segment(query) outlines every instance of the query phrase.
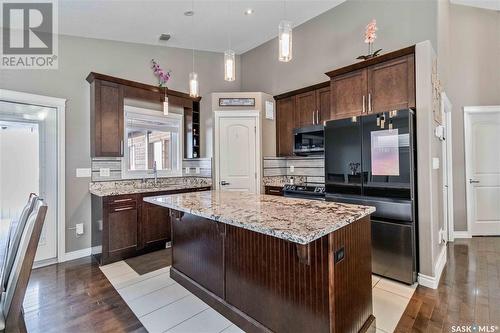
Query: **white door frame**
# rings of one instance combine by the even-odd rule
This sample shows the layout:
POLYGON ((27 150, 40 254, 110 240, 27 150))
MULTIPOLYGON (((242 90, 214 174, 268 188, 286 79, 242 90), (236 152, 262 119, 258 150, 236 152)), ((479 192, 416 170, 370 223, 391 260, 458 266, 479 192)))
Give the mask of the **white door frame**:
POLYGON ((255 165, 257 176, 256 193, 261 194, 261 157, 260 112, 257 110, 249 110, 245 111, 231 110, 226 111, 218 110, 214 110, 214 153, 215 177, 215 189, 220 191, 220 163, 219 159, 220 153, 219 149, 220 135, 220 130, 219 123, 221 118, 254 117, 256 124, 256 156, 255 165))
POLYGON ((33 94, 3 89, 0 89, 0 99, 9 102, 37 105, 56 109, 58 115, 57 120, 57 152, 58 156, 57 167, 58 180, 57 181, 57 219, 56 223, 57 235, 57 262, 63 262, 65 257, 65 171, 65 117, 66 99, 33 94))
POLYGON ((453 189, 453 176, 452 139, 452 104, 445 92, 441 92, 441 113, 445 120, 445 131, 444 135, 445 139, 442 143, 442 150, 447 155, 443 157, 444 166, 443 169, 443 180, 445 181, 447 188, 443 200, 445 200, 447 209, 443 214, 446 218, 445 223, 446 234, 445 236, 448 241, 454 241, 454 212, 453 189))
POLYGON ((467 221, 467 236, 470 237, 472 236, 472 219, 470 206, 470 198, 472 198, 471 187, 467 184, 469 179, 471 179, 471 166, 469 162, 472 154, 471 149, 472 149, 470 141, 471 119, 471 115, 475 114, 484 113, 500 113, 500 105, 497 106, 493 105, 491 106, 468 106, 464 107, 464 130, 465 152, 465 175, 466 197, 467 221))

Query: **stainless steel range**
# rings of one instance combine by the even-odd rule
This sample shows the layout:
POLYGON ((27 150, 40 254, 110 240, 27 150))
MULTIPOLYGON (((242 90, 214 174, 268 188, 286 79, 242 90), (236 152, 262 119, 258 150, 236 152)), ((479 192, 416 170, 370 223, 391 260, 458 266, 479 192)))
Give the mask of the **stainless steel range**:
POLYGON ((296 185, 286 184, 283 191, 285 197, 291 197, 308 199, 321 200, 325 200, 325 186, 314 186, 296 185))

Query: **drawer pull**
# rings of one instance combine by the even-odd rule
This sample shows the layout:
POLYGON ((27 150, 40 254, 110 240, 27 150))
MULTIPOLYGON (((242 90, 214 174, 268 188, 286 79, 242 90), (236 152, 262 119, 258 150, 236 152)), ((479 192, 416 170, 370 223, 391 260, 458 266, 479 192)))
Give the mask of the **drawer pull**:
POLYGON ((131 198, 125 198, 127 199, 119 199, 112 201, 115 203, 117 203, 130 201, 134 200, 131 198))
POLYGON ((269 189, 269 192, 272 193, 279 193, 282 191, 279 190, 269 189))
POLYGON ((114 211, 116 212, 130 210, 135 209, 135 207, 131 206, 127 207, 119 208, 115 208, 114 211))

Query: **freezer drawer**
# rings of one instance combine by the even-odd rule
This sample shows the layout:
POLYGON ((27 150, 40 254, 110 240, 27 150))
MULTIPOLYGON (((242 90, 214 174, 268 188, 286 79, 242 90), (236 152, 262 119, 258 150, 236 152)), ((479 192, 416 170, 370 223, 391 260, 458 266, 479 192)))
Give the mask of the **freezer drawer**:
POLYGON ((416 280, 416 264, 414 225, 412 224, 395 223, 377 220, 372 220, 372 269, 373 273, 409 284, 413 284, 416 280))

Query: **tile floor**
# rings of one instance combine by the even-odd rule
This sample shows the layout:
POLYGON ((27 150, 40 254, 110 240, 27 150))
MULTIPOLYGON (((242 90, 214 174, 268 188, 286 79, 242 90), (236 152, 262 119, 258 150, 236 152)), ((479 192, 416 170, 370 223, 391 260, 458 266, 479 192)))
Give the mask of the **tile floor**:
MULTIPOLYGON (((169 267, 163 268, 141 275, 137 274, 125 261, 121 261, 101 267, 102 271, 144 326, 150 333, 167 332, 187 333, 200 332, 206 333, 217 332, 230 333, 243 331, 177 283, 169 277, 169 267)), ((373 275, 372 280, 374 313, 377 325, 377 332, 384 333, 389 333, 393 332, 410 299, 415 291, 416 285, 408 286, 373 275)))

